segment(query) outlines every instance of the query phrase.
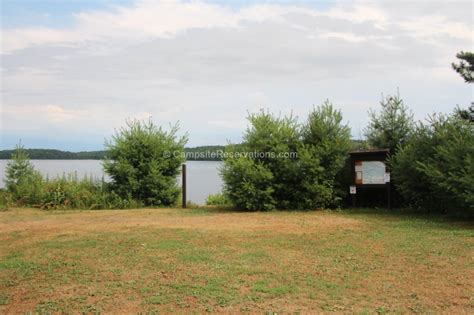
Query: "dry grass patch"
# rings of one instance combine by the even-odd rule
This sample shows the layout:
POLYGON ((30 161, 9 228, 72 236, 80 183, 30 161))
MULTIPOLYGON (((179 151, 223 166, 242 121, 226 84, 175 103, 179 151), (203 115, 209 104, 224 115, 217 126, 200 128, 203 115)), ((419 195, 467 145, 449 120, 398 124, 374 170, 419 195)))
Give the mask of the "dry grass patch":
POLYGON ((58 313, 64 312, 107 313, 199 311, 250 312, 275 311, 384 313, 388 312, 428 312, 473 313, 473 226, 409 217, 355 213, 300 212, 239 213, 205 209, 188 210, 170 209, 149 209, 106 211, 59 211, 47 212, 31 209, 14 209, 0 214, 0 312, 13 313, 21 312, 58 313))

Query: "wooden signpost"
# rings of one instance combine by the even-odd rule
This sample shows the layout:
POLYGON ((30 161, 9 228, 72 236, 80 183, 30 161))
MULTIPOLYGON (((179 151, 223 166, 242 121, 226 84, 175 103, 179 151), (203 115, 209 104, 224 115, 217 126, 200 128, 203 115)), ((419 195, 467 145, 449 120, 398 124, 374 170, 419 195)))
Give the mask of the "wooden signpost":
POLYGON ((182 200, 182 208, 186 208, 187 203, 186 196, 186 164, 182 164, 182 200))

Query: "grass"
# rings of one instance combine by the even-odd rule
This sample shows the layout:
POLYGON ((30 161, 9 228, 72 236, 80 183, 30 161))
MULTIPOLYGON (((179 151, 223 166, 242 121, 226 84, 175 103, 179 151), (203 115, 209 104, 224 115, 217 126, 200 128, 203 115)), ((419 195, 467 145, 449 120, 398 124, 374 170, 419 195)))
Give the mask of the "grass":
POLYGON ((188 210, 170 209, 156 209, 93 211, 44 211, 32 209, 13 209, 0 213, 0 313, 88 313, 233 312, 341 312, 366 314, 419 312, 474 313, 473 224, 387 213, 347 212, 289 212, 243 213, 205 209, 188 210))

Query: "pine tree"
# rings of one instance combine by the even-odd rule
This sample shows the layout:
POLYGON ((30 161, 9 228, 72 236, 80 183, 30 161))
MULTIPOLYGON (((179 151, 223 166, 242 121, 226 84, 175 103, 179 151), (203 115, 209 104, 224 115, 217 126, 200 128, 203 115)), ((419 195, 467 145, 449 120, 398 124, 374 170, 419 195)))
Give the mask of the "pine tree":
POLYGON ((11 192, 16 192, 17 187, 21 181, 26 179, 32 175, 35 171, 33 166, 30 160, 27 151, 21 143, 16 146, 16 148, 11 157, 11 160, 7 163, 5 172, 6 176, 5 182, 7 190, 11 192))
POLYGON ((397 148, 405 143, 409 137, 414 125, 413 114, 409 111, 408 107, 404 105, 403 101, 398 94, 398 95, 385 97, 380 103, 382 108, 380 112, 376 112, 372 110, 369 111, 370 122, 365 131, 365 134, 371 146, 377 148, 388 148, 392 154, 396 152, 397 148))
POLYGON ((470 52, 465 52, 461 51, 455 56, 460 60, 459 64, 453 63, 452 64, 453 69, 463 77, 466 82, 470 83, 474 82, 474 53, 470 52))

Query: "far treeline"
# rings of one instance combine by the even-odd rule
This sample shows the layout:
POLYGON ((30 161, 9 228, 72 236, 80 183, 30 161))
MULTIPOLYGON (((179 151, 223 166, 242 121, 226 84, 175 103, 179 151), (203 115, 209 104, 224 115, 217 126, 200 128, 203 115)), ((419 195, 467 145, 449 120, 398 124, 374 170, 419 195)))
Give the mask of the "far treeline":
MULTIPOLYGON (((51 149, 32 149, 24 148, 25 152, 30 159, 37 160, 102 160, 106 159, 108 151, 103 150, 97 151, 88 151, 74 152, 51 149)), ((221 161, 223 156, 217 153, 224 152, 226 147, 222 145, 212 145, 206 146, 188 147, 184 149, 187 161, 221 161)), ((15 152, 15 150, 0 150, 0 160, 9 160, 15 152)), ((366 145, 366 141, 360 140, 352 140, 352 148, 355 149, 364 148, 366 145)))
MULTIPOLYGON (((107 151, 92 151, 74 152, 64 151, 52 149, 25 149, 25 151, 28 155, 30 159, 45 160, 54 159, 61 160, 97 160, 104 159, 107 151)), ((14 154, 15 150, 2 150, 0 153, 0 159, 11 159, 12 155, 14 154)))
MULTIPOLYGON (((347 205, 349 186, 352 182, 348 150, 365 148, 388 149, 390 153, 386 162, 398 207, 406 210, 474 217, 474 105, 463 109, 456 105, 451 113, 444 114, 434 113, 421 121, 415 121, 412 112, 397 92, 382 98, 379 109, 369 111, 369 123, 364 132, 366 143, 354 143, 350 138, 351 132, 340 111, 329 101, 311 109, 303 122, 292 116, 275 115, 265 110, 248 115, 248 126, 243 135, 242 143, 224 147, 227 153, 250 152, 265 153, 253 155, 226 154, 220 171, 224 184, 222 193, 208 197, 208 204, 233 207, 239 210, 257 211, 276 210, 306 210, 339 208, 347 205)), ((47 209, 84 208, 92 209, 173 206, 179 204, 180 188, 176 180, 185 161, 185 146, 189 137, 179 135, 178 125, 166 130, 150 121, 129 120, 105 145, 106 157, 102 165, 110 181, 86 179, 80 180, 75 176, 51 179, 43 177, 34 167, 26 150, 20 144, 6 167, 6 191, 0 190, 0 207, 4 204, 34 206, 47 209)), ((456 56, 461 60, 452 67, 469 83, 473 82, 474 54, 462 52, 456 56)), ((204 151, 218 149, 208 146, 204 151)))
MULTIPOLYGON (((28 154, 30 159, 39 160, 102 160, 106 158, 108 151, 104 150, 96 151, 88 151, 74 152, 51 149, 25 149, 25 153, 28 154)), ((208 154, 212 152, 216 153, 225 149, 225 146, 215 145, 213 146, 201 146, 190 148, 185 148, 185 153, 192 152, 191 154, 187 154, 187 160, 220 160, 217 158, 203 158, 207 156, 211 157, 217 154, 208 154)), ((0 160, 10 159, 16 150, 0 150, 0 160)))

